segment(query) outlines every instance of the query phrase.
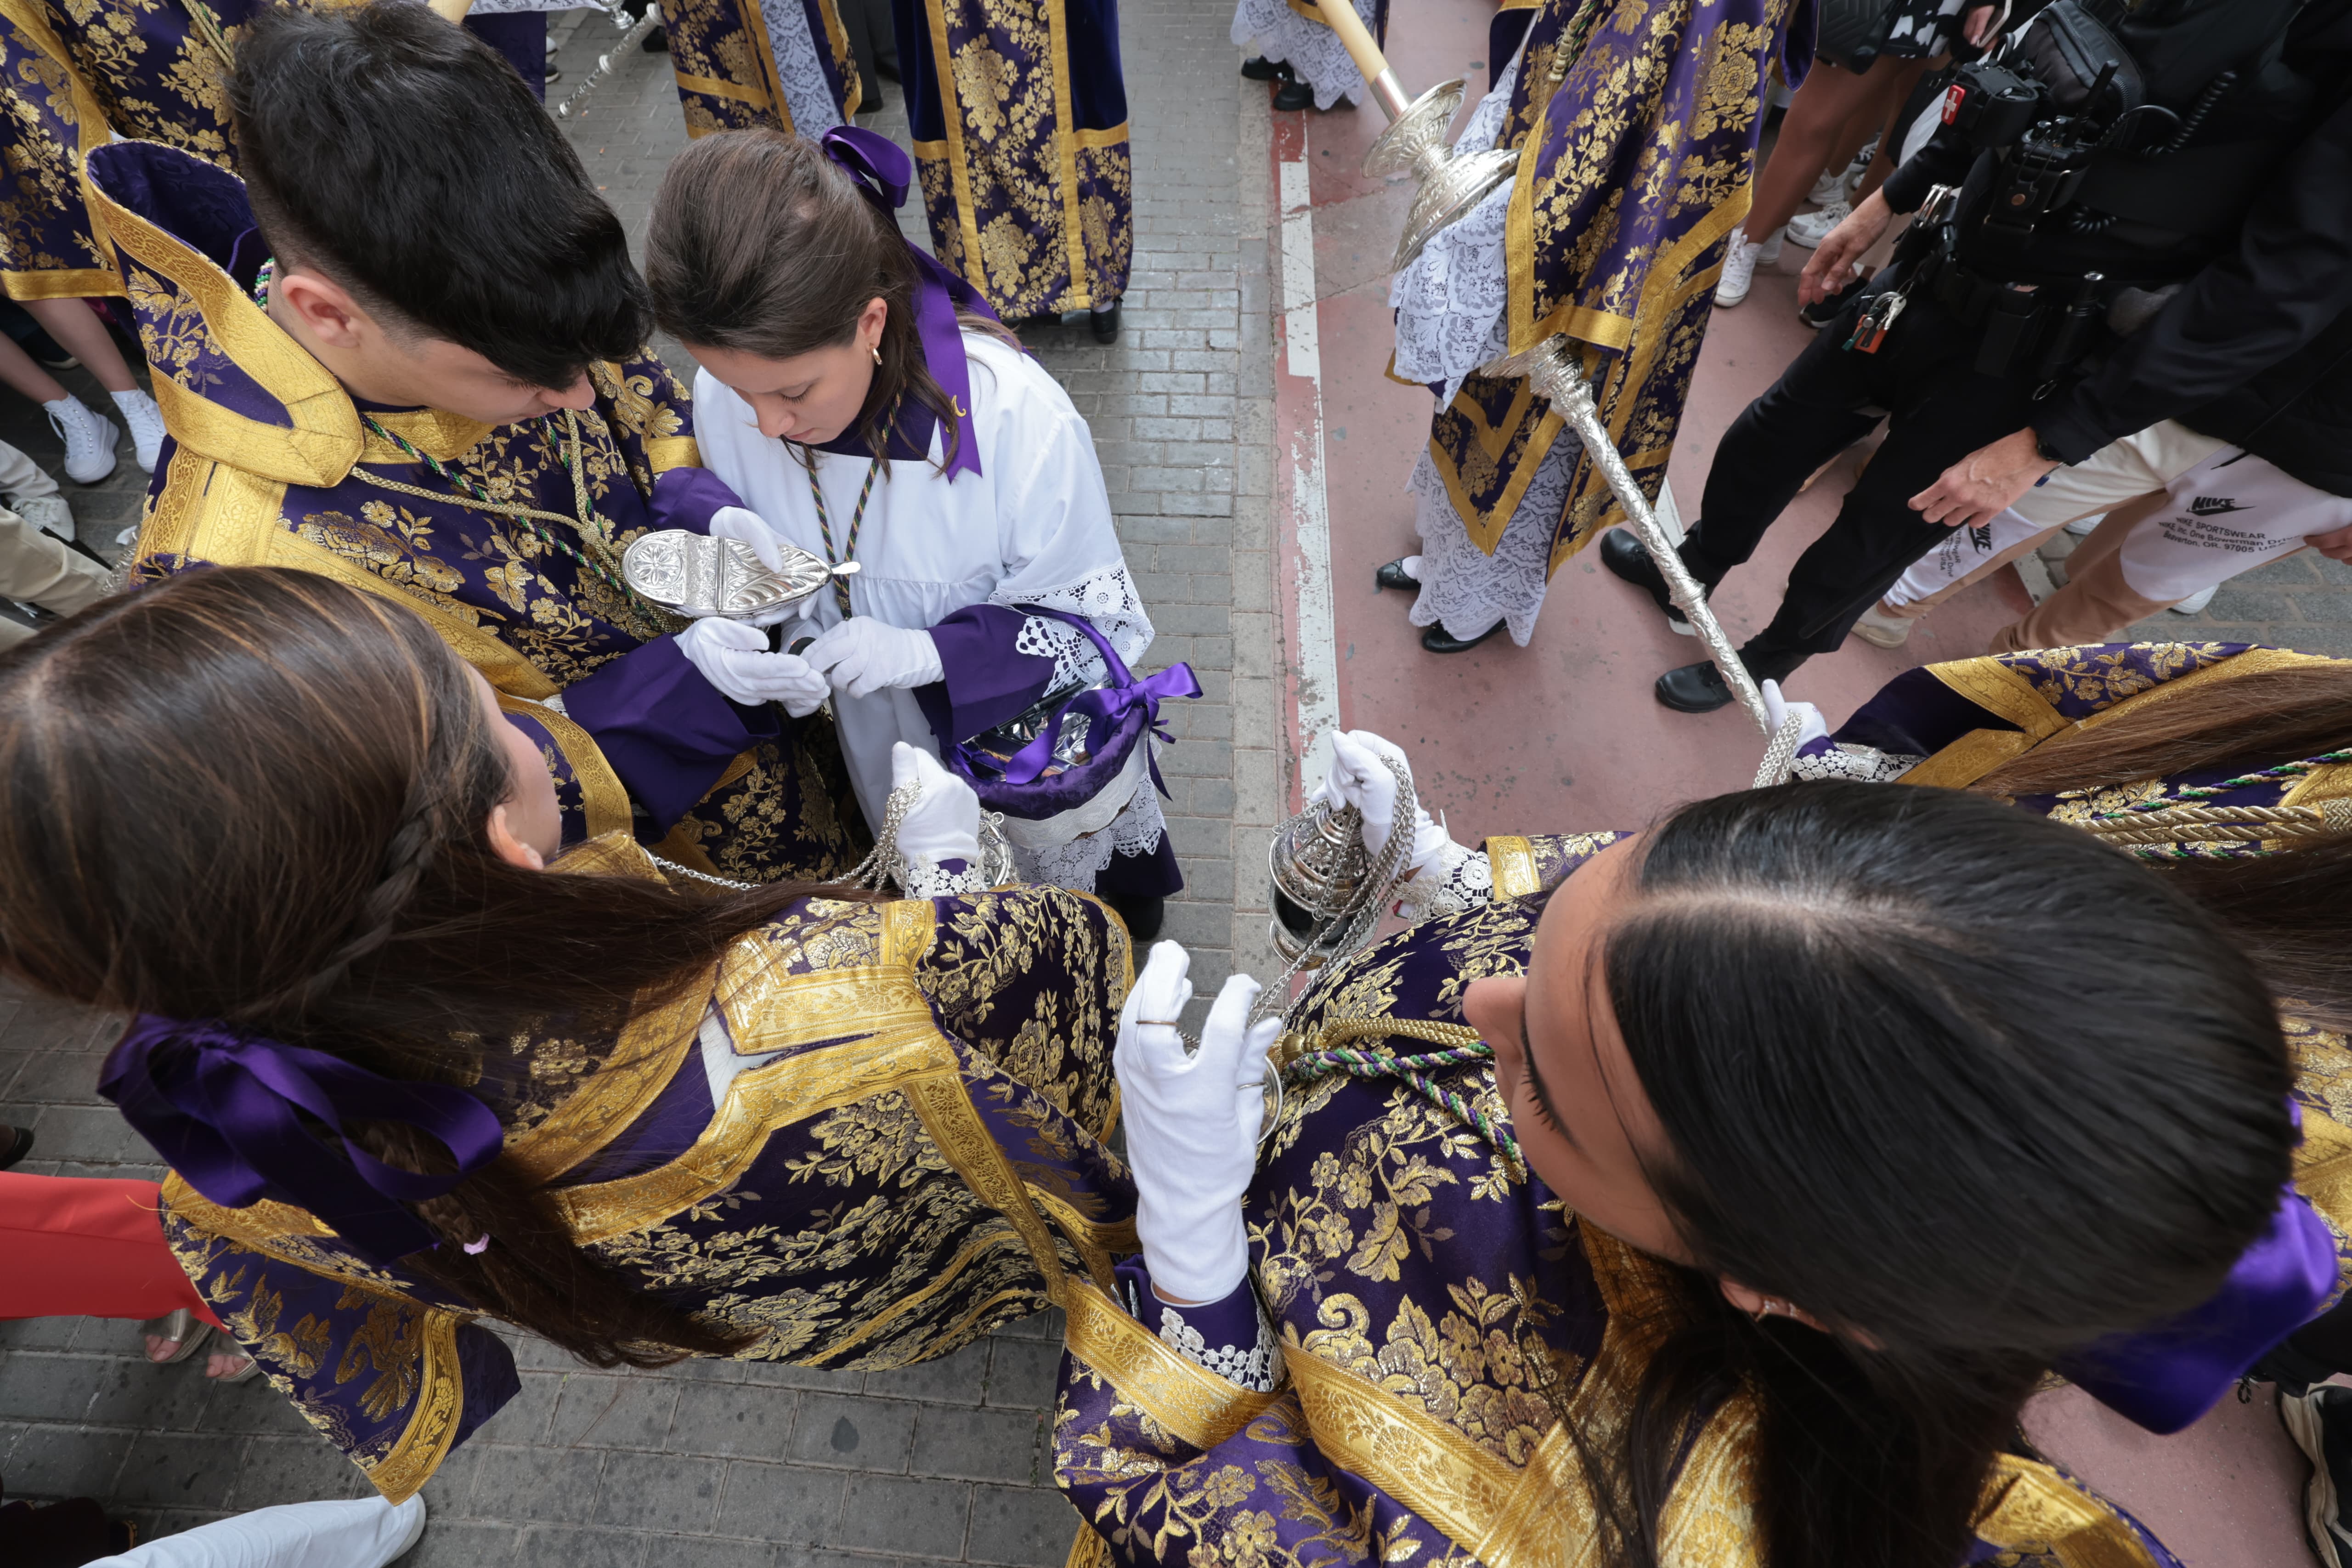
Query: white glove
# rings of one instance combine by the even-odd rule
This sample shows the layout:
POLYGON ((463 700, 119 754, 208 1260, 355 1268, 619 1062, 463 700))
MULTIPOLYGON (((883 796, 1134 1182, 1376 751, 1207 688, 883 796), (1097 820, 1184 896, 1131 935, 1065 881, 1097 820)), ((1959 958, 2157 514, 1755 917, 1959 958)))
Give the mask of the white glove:
MULTIPOLYGON (((1391 759, 1411 778, 1410 764, 1400 747, 1368 731, 1334 732, 1332 763, 1311 797, 1334 805, 1355 805, 1362 818, 1362 837, 1367 855, 1377 860, 1394 828, 1399 782, 1382 759, 1391 759)), ((1452 840, 1416 802, 1413 841, 1405 868, 1409 876, 1431 863, 1452 840)))
POLYGON ((798 656, 769 651, 767 635, 758 627, 714 616, 696 620, 677 635, 678 649, 712 687, 731 700, 750 706, 770 701, 781 702, 793 718, 805 717, 822 706, 831 691, 824 679, 798 656))
POLYGON ((894 743, 891 755, 893 794, 911 784, 919 787, 919 799, 900 823, 896 840, 904 866, 901 887, 909 897, 925 898, 985 890, 978 837, 982 807, 973 788, 922 749, 900 741, 894 743), (940 863, 950 859, 963 862, 962 872, 948 871, 940 863))
POLYGON ((927 630, 902 628, 863 615, 843 620, 823 632, 804 652, 807 662, 849 696, 861 698, 886 688, 913 688, 942 680, 945 672, 936 643, 927 630))
POLYGON ((1188 1056, 1174 1022, 1192 995, 1187 952, 1172 941, 1155 944, 1122 1009, 1113 1066, 1121 1092, 1128 1155, 1139 1194, 1138 1235, 1156 1291, 1171 1300, 1200 1303, 1220 1300, 1238 1285, 1248 1269, 1248 1246, 1241 1201, 1252 1180, 1263 1116, 1263 1088, 1269 1051, 1283 1029, 1279 1017, 1244 1024, 1262 988, 1245 973, 1230 976, 1213 1006, 1197 1053, 1188 1056))
MULTIPOLYGON (((755 513, 739 505, 719 509, 710 517, 707 532, 713 538, 740 541, 749 546, 763 565, 773 571, 782 571, 781 535, 755 513)), ((742 618, 745 624, 766 628, 805 615, 812 600, 804 599, 742 618)))
POLYGON ((1799 748, 1829 733, 1823 716, 1814 705, 1807 702, 1787 702, 1776 680, 1767 679, 1762 682, 1759 689, 1768 719, 1776 735, 1788 716, 1792 713, 1800 716, 1801 725, 1797 739, 1799 748))

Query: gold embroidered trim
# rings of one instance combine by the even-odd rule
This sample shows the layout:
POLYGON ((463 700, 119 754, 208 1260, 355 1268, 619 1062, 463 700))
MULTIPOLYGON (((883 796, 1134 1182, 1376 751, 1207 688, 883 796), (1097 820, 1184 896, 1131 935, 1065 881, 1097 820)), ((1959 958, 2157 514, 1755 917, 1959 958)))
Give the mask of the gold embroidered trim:
POLYGON ((677 71, 674 76, 680 89, 745 103, 764 110, 769 105, 770 98, 764 90, 746 88, 730 81, 677 71))
MULTIPOLYGON (((437 409, 425 408, 375 414, 376 423, 437 461, 453 464, 476 447, 498 426, 437 409)), ((414 467, 414 459, 395 444, 365 431, 360 463, 414 467)), ((467 498, 452 493, 446 498, 464 505, 467 498)), ((442 492, 434 492, 436 499, 442 499, 442 492)))
POLYGON ((777 72, 772 43, 765 25, 763 10, 758 0, 736 0, 739 20, 753 47, 751 52, 756 56, 755 68, 767 99, 767 108, 778 127, 789 136, 798 133, 777 72))
POLYGON ((392 1451, 365 1472, 387 1502, 396 1505, 404 1502, 429 1481, 451 1448, 464 1405, 464 1384, 456 1339, 459 1320, 447 1312, 425 1310, 420 1384, 411 1420, 392 1451))
POLYGON ((1275 1403, 1281 1395, 1249 1391, 1181 1357, 1090 1282, 1075 1281, 1064 1304, 1068 1317, 1064 1348, 1117 1387, 1122 1397, 1183 1443, 1204 1451, 1227 1439, 1275 1403))
MULTIPOLYGON (((833 59, 838 64, 853 63, 855 56, 835 0, 819 0, 819 6, 833 59)), ((841 107, 841 117, 845 122, 852 119, 863 102, 862 91, 863 84, 862 72, 848 72, 849 100, 841 107)))
POLYGON ((0 287, 9 299, 21 301, 62 298, 123 297, 127 294, 120 275, 109 269, 88 268, 47 271, 0 270, 0 287))
MULTIPOLYGON (((1291 1384, 1317 1444, 1334 1463, 1368 1479, 1433 1524, 1492 1568, 1509 1568, 1490 1549, 1486 1539, 1507 1520, 1522 1473, 1463 1436, 1457 1429, 1348 1372, 1286 1342, 1282 1347, 1291 1384)), ((1559 1499, 1563 1507, 1573 1507, 1577 1494, 1570 1490, 1559 1499)))
POLYGON ((247 418, 183 388, 168 376, 155 376, 152 389, 180 447, 264 478, 327 489, 341 483, 363 448, 358 412, 340 383, 254 303, 221 267, 176 238, 110 199, 85 177, 85 188, 112 242, 142 266, 169 280, 195 302, 216 347, 282 405, 292 428, 247 418))
POLYGON ((960 1068, 946 1074, 917 1076, 903 1086, 909 1102, 942 1156, 982 1202, 1009 1219, 1027 1247, 1044 1280, 1046 1297, 1056 1306, 1064 1305, 1067 1291, 1059 1251, 1026 1187, 972 1104, 960 1068))
POLYGON ((1490 836, 1485 845, 1492 872, 1492 901, 1498 902, 1540 891, 1541 882, 1529 839, 1517 836, 1490 836))
POLYGON ((634 817, 625 787, 588 732, 566 716, 543 704, 501 693, 498 696, 501 711, 526 716, 545 728, 572 768, 582 792, 584 829, 591 839, 628 830, 634 817))
MULTIPOLYGON (((931 37, 933 58, 939 64, 944 145, 950 169, 950 184, 965 261, 964 275, 985 298, 992 294, 987 280, 985 257, 981 247, 968 153, 962 131, 961 85, 955 77, 944 9, 945 0, 923 0, 931 37)), ((919 153, 928 144, 917 143, 919 153)))
POLYGON ((674 436, 644 440, 643 445, 650 468, 657 476, 673 468, 702 466, 697 439, 689 436, 674 436))
POLYGON ((2047 1466, 2004 1453, 1997 1457, 1975 1530, 1979 1537, 1998 1551, 2052 1557, 2061 1568, 2155 1568, 2155 1559, 2129 1525, 2095 1497, 2070 1483, 2047 1466))
POLYGON ((1064 1234, 1083 1260, 1093 1281, 1107 1292, 1114 1289, 1112 1258, 1140 1251, 1133 1217, 1106 1224, 1087 1218, 1057 1194, 1024 1183, 1029 1197, 1064 1234))
POLYGON ((1092 298, 1079 206, 1076 159, 1077 144, 1073 132, 1074 111, 1066 0, 1045 0, 1045 12, 1048 32, 1055 110, 1055 148, 1061 189, 1068 286, 1064 303, 1070 309, 1091 309, 1092 298))

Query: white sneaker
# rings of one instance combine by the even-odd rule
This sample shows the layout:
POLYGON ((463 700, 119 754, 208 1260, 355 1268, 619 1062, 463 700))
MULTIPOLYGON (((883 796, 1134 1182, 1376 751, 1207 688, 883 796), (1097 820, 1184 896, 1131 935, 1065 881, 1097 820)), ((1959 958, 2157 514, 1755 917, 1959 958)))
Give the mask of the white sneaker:
POLYGON ((1851 215, 1853 209, 1848 202, 1840 197, 1815 212, 1800 216, 1790 220, 1786 231, 1789 241, 1809 249, 1817 247, 1827 236, 1851 215))
POLYGON ((133 440, 135 459, 142 470, 152 474, 165 432, 158 405, 149 393, 134 390, 110 395, 133 440))
POLYGON ((1905 646, 1916 622, 1916 618, 1905 617, 1887 613, 1883 600, 1863 613, 1852 628, 1852 634, 1873 646, 1884 648, 1898 648, 1905 646))
POLYGON ((72 542, 76 538, 76 526, 69 504, 61 494, 34 498, 15 498, 7 502, 8 507, 26 521, 64 542, 72 542))
POLYGON ((106 479, 118 465, 114 448, 121 431, 114 422, 100 416, 71 396, 43 405, 52 426, 65 444, 64 468, 68 477, 79 483, 95 484, 106 479))
POLYGON ((1824 173, 1808 194, 1806 200, 1814 205, 1823 205, 1843 199, 1847 193, 1847 180, 1850 170, 1843 170, 1833 173, 1824 173))
POLYGON ((2203 612, 2210 605, 2218 592, 2218 584, 2200 591, 2168 606, 2175 613, 2186 616, 2192 616, 2203 612))
POLYGON ((1778 261, 1783 236, 1777 232, 1765 242, 1749 241, 1744 230, 1733 231, 1714 299, 1716 306, 1727 308, 1739 304, 1749 294, 1756 268, 1778 261))

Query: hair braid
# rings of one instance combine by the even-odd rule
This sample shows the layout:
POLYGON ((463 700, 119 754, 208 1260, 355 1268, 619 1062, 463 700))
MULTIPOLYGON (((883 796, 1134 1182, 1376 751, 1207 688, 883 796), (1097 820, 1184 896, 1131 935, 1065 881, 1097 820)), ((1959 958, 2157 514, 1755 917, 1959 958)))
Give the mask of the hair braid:
POLYGON ((241 1011, 250 1020, 307 1017, 347 982, 353 966, 390 942, 447 834, 466 835, 468 825, 449 822, 450 796, 435 780, 419 777, 401 821, 387 841, 380 877, 364 895, 348 928, 349 933, 314 972, 241 1011))

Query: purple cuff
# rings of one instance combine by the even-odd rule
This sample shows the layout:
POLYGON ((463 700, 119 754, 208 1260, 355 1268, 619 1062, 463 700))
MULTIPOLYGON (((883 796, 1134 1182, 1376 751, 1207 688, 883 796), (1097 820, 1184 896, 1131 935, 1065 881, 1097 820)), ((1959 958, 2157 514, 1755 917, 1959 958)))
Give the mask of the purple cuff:
POLYGON ((772 705, 743 706, 725 698, 688 662, 673 636, 656 639, 609 662, 562 692, 566 715, 589 732, 631 795, 649 814, 654 836, 664 834, 713 787, 730 762, 754 742, 778 738, 782 727, 772 705))
POLYGON ((1122 1301, 1143 1326, 1173 1345, 1179 1337, 1164 1331, 1179 1326, 1197 1334, 1211 1348, 1234 1347, 1245 1353, 1259 1342, 1260 1306, 1247 1276, 1223 1298, 1210 1303, 1179 1307, 1164 1302, 1152 1291, 1147 1266, 1139 1254, 1115 1266, 1121 1286, 1122 1301), (1171 1313, 1179 1323, 1170 1323, 1171 1313))
POLYGON ((681 529, 698 534, 708 534, 711 517, 719 510, 743 504, 732 489, 707 468, 681 467, 666 470, 656 478, 649 503, 656 529, 681 529))
POLYGON ((942 680, 915 689, 915 694, 943 754, 958 743, 1021 714, 1045 695, 1056 665, 1052 657, 1019 652, 1016 644, 1022 626, 1030 617, 1024 612, 992 605, 977 605, 953 612, 930 630, 946 673, 942 680))

